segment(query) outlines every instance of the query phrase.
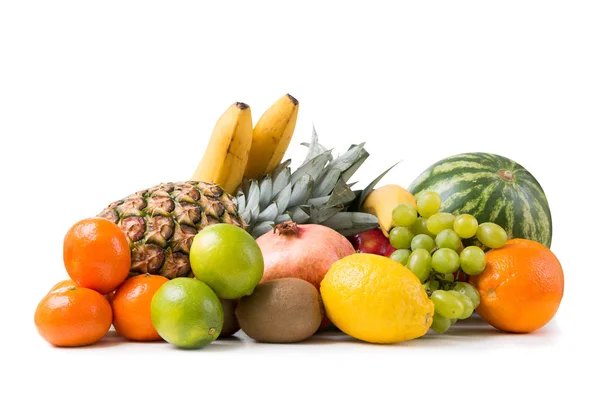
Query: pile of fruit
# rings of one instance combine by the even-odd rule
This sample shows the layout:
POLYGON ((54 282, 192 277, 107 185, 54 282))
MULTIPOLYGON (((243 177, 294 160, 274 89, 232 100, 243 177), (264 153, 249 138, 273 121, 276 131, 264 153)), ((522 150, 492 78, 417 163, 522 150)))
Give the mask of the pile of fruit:
POLYGON ((523 167, 510 159, 495 154, 473 153, 456 155, 437 162, 422 173, 407 190, 397 184, 376 187, 386 171, 360 191, 353 188, 352 176, 369 156, 363 144, 354 145, 337 157, 320 143, 314 130, 306 159, 292 172, 290 160, 282 161, 294 131, 300 103, 288 94, 276 101, 253 126, 250 106, 235 102, 217 121, 205 154, 189 181, 163 183, 117 200, 93 217, 76 222, 64 237, 63 262, 70 279, 55 284, 40 302, 35 313, 35 324, 41 336, 54 346, 85 346, 101 340, 112 326, 123 338, 133 341, 165 341, 181 348, 199 348, 241 330, 257 342, 290 343, 305 340, 322 330, 335 330, 367 342, 386 344, 419 338, 431 330, 442 334, 459 320, 468 319, 475 313, 498 330, 520 333, 533 332, 547 324, 557 312, 563 295, 564 279, 561 265, 550 249, 552 230, 551 211, 540 183, 523 167))

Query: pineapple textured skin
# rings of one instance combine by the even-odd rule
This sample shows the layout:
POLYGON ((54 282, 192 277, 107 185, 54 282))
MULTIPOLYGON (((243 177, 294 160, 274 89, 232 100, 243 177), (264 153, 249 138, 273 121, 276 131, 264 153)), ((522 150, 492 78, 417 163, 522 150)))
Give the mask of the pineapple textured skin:
POLYGON ((204 227, 217 223, 229 223, 246 229, 247 225, 238 212, 235 200, 216 184, 194 181, 165 183, 137 192, 111 204, 98 215, 117 224, 125 234, 130 245, 132 257, 130 275, 150 273, 162 275, 170 279, 182 276, 193 276, 189 259, 189 252, 193 238, 204 227))
POLYGON ((193 276, 189 258, 190 247, 196 234, 205 227, 217 223, 228 223, 243 228, 256 238, 272 230, 278 224, 289 221, 301 224, 320 224, 332 228, 346 237, 378 227, 377 216, 358 211, 365 198, 380 180, 390 169, 386 170, 363 190, 351 190, 354 183, 348 181, 369 155, 363 144, 353 145, 345 152, 334 158, 331 152, 319 143, 317 135, 313 130, 312 141, 303 145, 308 146, 308 153, 304 162, 293 173, 290 167, 291 160, 284 161, 272 172, 254 180, 244 179, 234 198, 217 184, 197 181, 165 183, 132 194, 111 204, 98 215, 117 224, 125 234, 130 244, 132 261, 130 275, 150 273, 164 276, 170 279, 183 276, 193 276))

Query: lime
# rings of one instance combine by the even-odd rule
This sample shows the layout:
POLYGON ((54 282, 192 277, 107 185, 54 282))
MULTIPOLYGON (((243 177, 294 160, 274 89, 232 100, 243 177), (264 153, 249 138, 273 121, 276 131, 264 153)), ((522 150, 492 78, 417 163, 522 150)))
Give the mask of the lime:
POLYGON ((190 251, 190 263, 195 277, 210 286, 221 299, 235 299, 251 294, 263 276, 264 268, 263 256, 258 245, 252 236, 242 228, 229 224, 214 224, 203 229, 194 237, 190 251))
POLYGON ((224 320, 224 312, 218 297, 206 284, 196 279, 185 277, 179 277, 164 283, 155 293, 151 302, 151 316, 152 322, 159 335, 169 343, 182 348, 198 348, 208 345, 218 337, 222 329, 224 320))

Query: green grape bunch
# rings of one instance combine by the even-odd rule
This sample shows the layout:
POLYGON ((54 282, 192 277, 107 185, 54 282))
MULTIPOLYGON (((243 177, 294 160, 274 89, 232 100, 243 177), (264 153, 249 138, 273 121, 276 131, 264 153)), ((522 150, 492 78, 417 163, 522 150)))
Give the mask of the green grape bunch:
POLYGON ((397 250, 389 257, 406 267, 417 276, 435 306, 435 312, 431 328, 438 333, 444 333, 459 320, 469 319, 480 303, 480 293, 469 283, 459 280, 461 275, 477 275, 485 271, 486 261, 485 250, 501 248, 506 244, 507 238, 506 230, 494 223, 488 222, 479 224, 476 218, 469 214, 456 215, 439 211, 442 204, 440 196, 434 192, 425 192, 418 197, 416 209, 412 204, 403 203, 393 209, 392 216, 394 226, 389 235, 390 244, 397 250))

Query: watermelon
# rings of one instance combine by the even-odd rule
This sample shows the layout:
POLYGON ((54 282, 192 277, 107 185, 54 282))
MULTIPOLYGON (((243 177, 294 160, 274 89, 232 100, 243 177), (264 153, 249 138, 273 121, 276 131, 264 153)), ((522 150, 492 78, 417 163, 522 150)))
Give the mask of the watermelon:
POLYGON ((421 193, 429 191, 437 192, 442 197, 442 207, 440 211, 449 212, 457 215, 466 213, 474 215, 479 223, 493 222, 505 228, 509 238, 522 238, 536 241, 550 248, 552 236, 552 218, 546 195, 535 177, 521 165, 503 156, 487 153, 465 153, 449 157, 432 165, 419 175, 408 189, 417 199, 421 193))

